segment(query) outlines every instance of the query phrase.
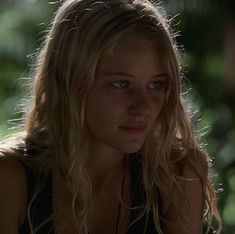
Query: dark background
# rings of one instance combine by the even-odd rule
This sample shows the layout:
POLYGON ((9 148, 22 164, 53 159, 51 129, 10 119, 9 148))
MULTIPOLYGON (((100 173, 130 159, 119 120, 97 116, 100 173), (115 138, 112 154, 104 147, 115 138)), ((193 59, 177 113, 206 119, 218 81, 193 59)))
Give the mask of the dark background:
MULTIPOLYGON (((200 134, 204 135, 203 139, 208 151, 214 160, 213 179, 216 183, 217 188, 224 188, 218 193, 219 201, 219 207, 223 222, 223 234, 235 234, 235 122, 234 114, 235 98, 235 0, 163 0, 162 3, 170 17, 174 17, 172 24, 173 28, 180 33, 177 39, 179 46, 184 45, 182 56, 185 66, 186 86, 189 91, 185 96, 189 101, 197 126, 196 130, 200 134)), ((0 137, 15 132, 22 116, 22 104, 24 100, 29 67, 32 62, 32 56, 40 45, 48 27, 54 10, 58 7, 58 3, 49 2, 45 0, 0 0, 0 137)))

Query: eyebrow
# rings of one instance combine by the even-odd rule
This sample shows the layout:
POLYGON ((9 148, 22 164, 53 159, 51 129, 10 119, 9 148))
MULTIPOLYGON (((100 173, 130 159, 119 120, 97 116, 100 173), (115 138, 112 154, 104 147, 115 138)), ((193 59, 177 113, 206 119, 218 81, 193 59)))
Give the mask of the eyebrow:
MULTIPOLYGON (((100 75, 105 76, 123 76, 132 78, 136 77, 134 75, 124 72, 101 72, 100 75)), ((152 79, 162 77, 166 77, 168 76, 167 73, 159 73, 161 74, 157 74, 151 77, 154 78, 152 79)))

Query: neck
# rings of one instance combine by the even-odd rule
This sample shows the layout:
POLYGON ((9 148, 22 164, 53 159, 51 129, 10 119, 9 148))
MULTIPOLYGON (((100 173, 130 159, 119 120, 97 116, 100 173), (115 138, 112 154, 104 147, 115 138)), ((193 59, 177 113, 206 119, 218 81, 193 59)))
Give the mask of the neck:
POLYGON ((114 176, 122 171, 123 171, 125 162, 127 157, 125 154, 118 151, 108 146, 99 144, 92 144, 92 147, 89 147, 87 164, 86 167, 89 174, 92 180, 100 178, 106 179, 110 177, 114 176))

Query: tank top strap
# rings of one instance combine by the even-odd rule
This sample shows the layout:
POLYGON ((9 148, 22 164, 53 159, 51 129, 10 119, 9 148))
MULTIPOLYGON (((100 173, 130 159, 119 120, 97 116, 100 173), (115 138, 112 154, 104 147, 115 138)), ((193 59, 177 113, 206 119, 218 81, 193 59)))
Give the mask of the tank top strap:
POLYGON ((132 209, 130 215, 129 225, 126 234, 134 234, 138 233, 153 234, 157 234, 157 232, 154 223, 153 215, 152 211, 150 211, 148 217, 145 213, 145 215, 141 217, 141 215, 143 211, 146 204, 146 196, 143 185, 142 166, 141 160, 140 159, 137 154, 135 155, 130 155, 130 168, 131 176, 132 198, 132 205, 131 203, 132 209))
MULTIPOLYGON (((28 165, 24 162, 20 160, 21 163, 25 171, 26 176, 27 180, 27 203, 30 208, 29 218, 34 230, 38 230, 37 234, 53 233, 53 222, 51 216, 53 211, 52 192, 52 174, 50 170, 48 173, 43 173, 35 171, 28 165)), ((20 234, 30 233, 30 224, 27 215, 26 216, 24 222, 20 228, 20 234)))

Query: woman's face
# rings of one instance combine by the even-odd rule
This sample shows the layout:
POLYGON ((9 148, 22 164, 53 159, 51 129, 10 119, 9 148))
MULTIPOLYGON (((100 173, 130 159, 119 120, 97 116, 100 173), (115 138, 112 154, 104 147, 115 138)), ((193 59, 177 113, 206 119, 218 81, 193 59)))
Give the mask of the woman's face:
POLYGON ((120 40, 115 48, 103 54, 100 59, 97 68, 95 81, 88 96, 86 111, 86 122, 91 139, 91 142, 102 147, 106 147, 114 149, 122 153, 133 153, 138 151, 142 146, 147 135, 150 131, 162 108, 165 96, 165 86, 167 78, 167 74, 162 55, 156 43, 148 39, 133 37, 127 37, 120 40))

